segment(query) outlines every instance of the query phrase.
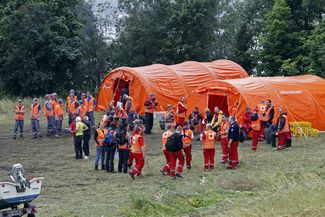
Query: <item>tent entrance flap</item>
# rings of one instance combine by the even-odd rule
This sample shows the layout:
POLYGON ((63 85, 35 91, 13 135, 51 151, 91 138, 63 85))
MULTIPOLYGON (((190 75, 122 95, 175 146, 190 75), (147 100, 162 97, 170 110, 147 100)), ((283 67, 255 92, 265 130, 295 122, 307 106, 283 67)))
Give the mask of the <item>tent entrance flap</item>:
POLYGON ((228 115, 229 115, 228 107, 227 96, 226 94, 208 94, 208 107, 212 113, 213 111, 214 113, 214 107, 218 106, 220 110, 224 113, 228 115))
POLYGON ((114 93, 114 99, 113 97, 114 102, 114 106, 116 106, 117 102, 120 101, 121 101, 121 95, 124 94, 129 94, 129 81, 126 81, 120 78, 118 79, 116 79, 114 83, 114 89, 113 87, 114 93))

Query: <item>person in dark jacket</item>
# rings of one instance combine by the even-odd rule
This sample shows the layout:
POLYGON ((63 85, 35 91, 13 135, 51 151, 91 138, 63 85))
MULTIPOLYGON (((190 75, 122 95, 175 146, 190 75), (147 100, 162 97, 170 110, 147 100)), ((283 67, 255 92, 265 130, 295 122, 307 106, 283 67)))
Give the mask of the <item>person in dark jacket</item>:
POLYGON ((91 126, 88 115, 83 117, 83 122, 88 128, 88 129, 84 131, 83 140, 83 145, 84 159, 89 159, 89 142, 91 138, 91 126))
POLYGON ((200 123, 202 120, 202 116, 199 111, 199 108, 197 107, 195 107, 193 112, 191 113, 189 117, 190 129, 193 130, 194 130, 196 125, 200 124, 200 123))
POLYGON ((116 125, 111 123, 108 129, 108 133, 109 132, 112 134, 113 138, 113 144, 109 145, 109 146, 105 144, 104 143, 104 147, 106 155, 105 159, 106 171, 111 173, 115 173, 114 168, 114 157, 116 150, 116 140, 114 139, 116 135, 116 125))
POLYGON ((123 118, 119 121, 119 126, 116 132, 116 139, 117 145, 119 152, 118 171, 120 173, 122 173, 122 168, 124 173, 127 173, 128 168, 129 152, 130 146, 130 142, 129 135, 127 131, 128 129, 127 125, 126 120, 127 119, 123 118))
POLYGON ((265 113, 263 117, 263 123, 265 134, 264 132, 267 144, 270 144, 271 142, 271 130, 270 128, 273 122, 274 116, 274 108, 270 99, 269 98, 266 102, 266 108, 265 113))
POLYGON ((240 128, 234 116, 231 116, 229 119, 230 126, 229 127, 228 136, 229 154, 229 163, 227 169, 236 169, 237 164, 239 163, 238 158, 238 152, 239 134, 239 130, 240 128))
POLYGON ((171 152, 170 159, 170 168, 171 166, 170 176, 174 179, 176 179, 176 176, 181 178, 183 177, 182 174, 183 167, 185 162, 182 150, 183 146, 183 137, 181 133, 183 130, 184 129, 180 126, 179 126, 176 128, 175 135, 176 133, 175 137, 174 146, 175 144, 174 150, 167 150, 171 152), (175 174, 176 165, 177 159, 178 161, 177 171, 175 174))

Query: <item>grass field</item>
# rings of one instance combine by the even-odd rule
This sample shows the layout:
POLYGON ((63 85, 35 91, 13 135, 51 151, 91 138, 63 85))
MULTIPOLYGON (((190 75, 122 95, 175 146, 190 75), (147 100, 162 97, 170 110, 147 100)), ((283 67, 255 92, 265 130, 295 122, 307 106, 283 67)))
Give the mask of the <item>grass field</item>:
MULTIPOLYGON (((1 123, 0 134, 0 181, 8 180, 7 174, 14 163, 22 163, 29 175, 45 177, 41 197, 35 201, 39 208, 39 216, 46 217, 59 216, 63 217, 70 216, 196 216, 288 216, 325 216, 325 170, 324 166, 325 146, 325 135, 308 140, 301 138, 294 139, 292 148, 286 151, 280 152, 275 151, 265 144, 260 144, 258 151, 254 153, 250 151, 250 141, 240 145, 239 152, 240 164, 237 170, 229 171, 219 164, 214 172, 203 172, 203 160, 201 146, 197 141, 193 143, 193 170, 184 172, 184 178, 173 181, 170 177, 165 177, 160 174, 159 169, 164 163, 160 142, 161 132, 156 127, 153 134, 144 138, 148 149, 143 177, 134 181, 128 175, 120 174, 112 174, 101 171, 97 172, 93 171, 94 153, 95 144, 91 143, 91 158, 87 160, 74 160, 72 139, 69 134, 60 139, 44 137, 36 142, 26 135, 24 139, 11 140, 12 114, 6 111, 13 111, 12 102, 0 103, 0 119, 1 123)), ((218 146, 217 161, 221 156, 220 146, 218 146)), ((26 125, 26 132, 30 133, 28 119, 26 125)), ((43 129, 46 125, 42 121, 43 129)))

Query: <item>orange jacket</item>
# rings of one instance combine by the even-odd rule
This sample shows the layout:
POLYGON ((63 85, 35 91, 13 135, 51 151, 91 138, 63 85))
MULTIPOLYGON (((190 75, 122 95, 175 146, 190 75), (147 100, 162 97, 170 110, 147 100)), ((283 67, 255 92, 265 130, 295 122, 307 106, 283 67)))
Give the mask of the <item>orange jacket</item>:
POLYGON ((23 104, 20 108, 19 105, 16 105, 15 108, 15 120, 24 120, 25 108, 25 107, 23 104))
POLYGON ((186 107, 185 103, 179 102, 176 109, 177 116, 181 118, 186 118, 187 105, 186 107))
POLYGON ((162 149, 163 151, 166 150, 166 145, 165 147, 168 137, 172 135, 174 133, 170 130, 168 130, 162 134, 162 149))
POLYGON ((141 135, 137 134, 135 134, 132 138, 132 143, 131 152, 134 153, 143 153, 142 150, 143 145, 144 147, 143 138, 141 135))
POLYGON ((128 116, 124 110, 125 109, 120 108, 122 109, 116 109, 116 111, 115 116, 118 117, 123 117, 127 118, 128 116))
POLYGON ((54 113, 51 102, 47 100, 46 102, 45 100, 44 107, 44 113, 45 117, 50 117, 54 116, 54 113), (48 103, 50 105, 51 109, 48 109, 47 107, 48 103))
POLYGON ((183 129, 182 135, 184 136, 183 139, 183 148, 186 148, 190 146, 192 141, 194 137, 192 130, 188 129, 184 130, 183 129))
POLYGON ((262 104, 258 104, 257 106, 259 119, 262 120, 264 119, 264 117, 266 110, 266 105, 262 104))
POLYGON ((133 98, 129 97, 124 107, 124 110, 128 112, 135 112, 135 107, 133 98), (131 103, 130 109, 127 111, 127 108, 129 103, 131 103))
MULTIPOLYGON (((283 115, 281 116, 285 118, 285 124, 283 128, 284 129, 282 129, 277 132, 282 133, 286 133, 290 132, 290 127, 288 121, 288 119, 286 115, 283 115)), ((278 130, 280 127, 280 123, 278 123, 278 130)))
POLYGON ((77 96, 74 96, 74 97, 72 100, 69 95, 67 98, 67 111, 70 115, 72 112, 70 110, 71 106, 70 108, 72 102, 76 101, 77 100, 77 96))
POLYGON ((205 149, 215 149, 216 135, 216 133, 212 130, 207 130, 204 132, 203 147, 205 149))
POLYGON ((38 104, 35 105, 35 107, 32 103, 31 106, 31 119, 34 120, 39 120, 40 114, 39 109, 40 105, 38 104))
POLYGON ((62 121, 63 117, 63 109, 61 104, 57 103, 54 109, 54 111, 55 119, 57 120, 61 119, 62 121))
POLYGON ((96 143, 96 146, 99 147, 103 146, 103 142, 106 134, 107 132, 107 130, 105 129, 102 131, 101 129, 97 129, 98 136, 97 139, 98 143, 96 143))
POLYGON ((81 118, 84 118, 82 117, 86 116, 87 111, 87 107, 83 105, 80 105, 78 108, 78 113, 81 118))
POLYGON ((222 121, 221 124, 220 133, 221 139, 227 139, 228 137, 229 122, 227 121, 222 121))
MULTIPOLYGON (((150 105, 148 106, 146 106, 145 111, 147 113, 154 113, 155 107, 155 102, 150 99, 150 105)), ((148 98, 147 102, 149 100, 148 98)))
POLYGON ((94 99, 92 96, 88 102, 88 98, 85 99, 85 104, 84 104, 87 108, 87 112, 92 112, 94 109, 94 99))

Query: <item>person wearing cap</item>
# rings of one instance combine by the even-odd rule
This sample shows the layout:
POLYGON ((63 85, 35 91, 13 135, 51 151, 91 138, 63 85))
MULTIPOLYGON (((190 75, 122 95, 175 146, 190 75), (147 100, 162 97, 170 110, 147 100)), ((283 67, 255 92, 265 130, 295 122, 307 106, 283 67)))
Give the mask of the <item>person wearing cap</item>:
POLYGON ((55 136, 56 138, 60 138, 62 130, 63 113, 63 107, 62 103, 63 103, 62 99, 59 99, 54 108, 55 127, 56 131, 55 132, 55 136))
POLYGON ((89 118, 90 122, 92 127, 95 127, 95 122, 94 109, 96 105, 96 100, 94 99, 89 91, 87 91, 87 97, 85 101, 85 105, 87 108, 87 113, 86 113, 89 118))
POLYGON ((40 119, 41 107, 38 102, 38 99, 36 98, 33 99, 33 105, 32 103, 30 108, 31 120, 31 126, 33 135, 33 139, 36 139, 40 137, 41 135, 39 120, 40 119))
POLYGON ((22 137, 23 137, 24 124, 25 106, 23 104, 21 98, 20 100, 19 98, 18 103, 15 107, 15 124, 13 132, 13 139, 16 139, 18 131, 18 127, 20 131, 19 136, 22 137))
POLYGON ((73 90, 70 90, 70 93, 68 97, 67 96, 67 101, 66 110, 68 114, 68 121, 69 125, 71 124, 73 120, 74 108, 74 103, 77 99, 77 95, 76 97, 73 90))
POLYGON ((75 141, 75 149, 76 159, 82 159, 83 153, 82 147, 82 143, 84 132, 89 128, 81 121, 83 120, 79 117, 76 117, 76 123, 75 136, 76 134, 75 141))
POLYGON ((55 120, 54 117, 54 109, 53 109, 49 94, 46 94, 45 97, 46 100, 44 104, 44 114, 47 119, 47 135, 48 137, 55 132, 54 125, 55 120))
POLYGON ((156 106, 157 108, 158 103, 155 97, 155 94, 151 93, 150 93, 148 98, 146 100, 144 104, 145 108, 145 134, 151 134, 152 126, 153 128, 154 117, 154 113, 156 106))
POLYGON ((90 122, 88 116, 84 115, 86 116, 83 116, 82 120, 84 124, 88 127, 88 129, 84 131, 83 140, 82 148, 84 153, 84 159, 89 159, 89 142, 91 138, 91 127, 90 122))
POLYGON ((123 98, 125 98, 125 102, 126 102, 125 106, 125 110, 127 114, 128 118, 127 121, 128 119, 128 124, 129 126, 133 125, 133 122, 135 118, 136 113, 135 106, 133 98, 125 94, 124 94, 123 98))

